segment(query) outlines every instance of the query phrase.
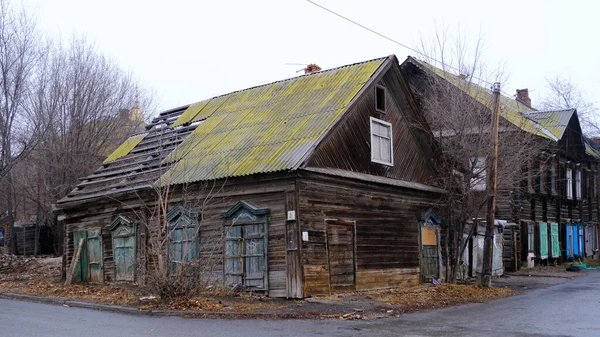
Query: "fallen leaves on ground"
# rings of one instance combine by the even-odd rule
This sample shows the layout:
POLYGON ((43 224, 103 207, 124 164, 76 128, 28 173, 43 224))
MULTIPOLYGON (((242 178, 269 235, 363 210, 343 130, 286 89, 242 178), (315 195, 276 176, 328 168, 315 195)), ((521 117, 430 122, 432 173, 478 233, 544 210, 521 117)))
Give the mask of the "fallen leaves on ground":
POLYGON ((154 305, 148 308, 166 310, 180 310, 184 311, 195 310, 199 311, 232 312, 252 312, 260 310, 273 310, 285 308, 285 306, 272 303, 267 299, 255 298, 248 298, 230 297, 226 298, 212 297, 196 297, 192 298, 181 298, 175 299, 167 303, 154 305))
POLYGON ((115 286, 89 285, 78 285, 80 284, 65 285, 49 280, 36 280, 26 282, 0 281, 0 291, 5 292, 13 292, 40 296, 51 297, 66 298, 74 300, 82 300, 95 302, 114 305, 135 305, 137 302, 137 297, 133 290, 122 287, 115 286))
POLYGON ((493 299, 507 297, 514 295, 515 291, 507 288, 485 287, 474 285, 444 284, 438 286, 428 285, 420 285, 408 288, 394 289, 374 295, 374 298, 380 301, 394 305, 400 305, 405 307, 407 311, 437 308, 452 305, 467 303, 476 303, 485 302, 493 299))

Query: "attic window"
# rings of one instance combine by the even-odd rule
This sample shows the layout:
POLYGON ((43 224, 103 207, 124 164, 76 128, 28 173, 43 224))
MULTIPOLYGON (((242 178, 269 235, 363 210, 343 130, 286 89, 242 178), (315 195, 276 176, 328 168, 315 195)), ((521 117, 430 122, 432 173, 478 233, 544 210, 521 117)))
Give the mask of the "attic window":
POLYGON ((393 157, 392 134, 392 125, 388 122, 370 117, 371 141, 371 161, 386 165, 393 166, 393 157))
POLYGON ((386 99, 386 88, 380 85, 376 86, 375 98, 376 104, 376 111, 385 113, 386 111, 386 103, 385 105, 386 99))

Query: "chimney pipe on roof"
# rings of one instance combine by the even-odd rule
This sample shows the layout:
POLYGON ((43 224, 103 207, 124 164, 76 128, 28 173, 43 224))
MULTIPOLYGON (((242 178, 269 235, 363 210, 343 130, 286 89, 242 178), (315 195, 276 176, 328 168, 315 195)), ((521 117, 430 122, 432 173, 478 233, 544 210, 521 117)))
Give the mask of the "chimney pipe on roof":
POLYGON ((517 89, 516 92, 517 93, 516 96, 517 100, 531 108, 531 100, 528 93, 528 89, 526 88, 524 89, 517 89))
POLYGON ((304 69, 304 73, 307 74, 308 74, 320 71, 321 69, 322 68, 315 64, 310 64, 304 69))

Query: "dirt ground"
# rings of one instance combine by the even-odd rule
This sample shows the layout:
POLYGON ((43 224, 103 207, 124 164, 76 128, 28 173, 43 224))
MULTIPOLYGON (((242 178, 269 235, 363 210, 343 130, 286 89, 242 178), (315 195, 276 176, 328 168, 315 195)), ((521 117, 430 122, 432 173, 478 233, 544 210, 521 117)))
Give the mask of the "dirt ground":
POLYGON ((141 310, 162 310, 260 313, 274 314, 281 317, 339 319, 370 319, 397 316, 405 313, 475 302, 484 302, 513 295, 522 291, 552 285, 588 272, 571 273, 564 271, 566 266, 551 267, 523 270, 494 280, 495 287, 485 288, 474 285, 474 280, 466 284, 446 284, 436 285, 424 284, 412 287, 365 292, 333 295, 296 300, 276 299, 253 293, 240 293, 233 296, 225 296, 221 294, 207 294, 199 297, 178 299, 167 302, 162 302, 140 287, 127 284, 103 285, 86 285, 76 284, 65 286, 60 280, 61 257, 28 257, 0 255, 0 292, 8 292, 95 302, 106 304, 135 307, 141 310))

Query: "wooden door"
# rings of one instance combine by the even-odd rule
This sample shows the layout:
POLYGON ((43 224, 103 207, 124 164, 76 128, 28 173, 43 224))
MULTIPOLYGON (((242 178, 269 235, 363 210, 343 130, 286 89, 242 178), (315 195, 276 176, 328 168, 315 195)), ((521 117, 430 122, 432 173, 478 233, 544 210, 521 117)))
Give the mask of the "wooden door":
POLYGON ((566 258, 569 259, 573 259, 575 254, 573 230, 573 226, 569 225, 565 225, 566 231, 566 258))
POLYGON ((421 226, 421 251, 422 255, 421 262, 421 274, 423 282, 432 282, 432 278, 440 279, 439 270, 439 264, 438 233, 436 228, 432 226, 421 226))
POLYGON ((330 288, 332 292, 341 291, 355 291, 355 245, 354 222, 327 221, 327 249, 329 269, 330 288))
POLYGON ((87 231, 73 231, 73 237, 74 249, 73 254, 75 254, 75 250, 77 249, 80 239, 83 239, 84 241, 80 255, 79 261, 77 263, 75 271, 74 280, 76 282, 83 282, 87 281, 88 277, 88 265, 87 248, 86 244, 87 240, 87 231))
POLYGON ((86 242, 88 265, 88 282, 103 282, 102 259, 102 242, 101 229, 95 229, 87 231, 87 242, 86 242))
POLYGON ((120 281, 134 281, 135 252, 135 235, 128 235, 126 236, 117 236, 113 237, 113 251, 115 267, 115 280, 120 281))

